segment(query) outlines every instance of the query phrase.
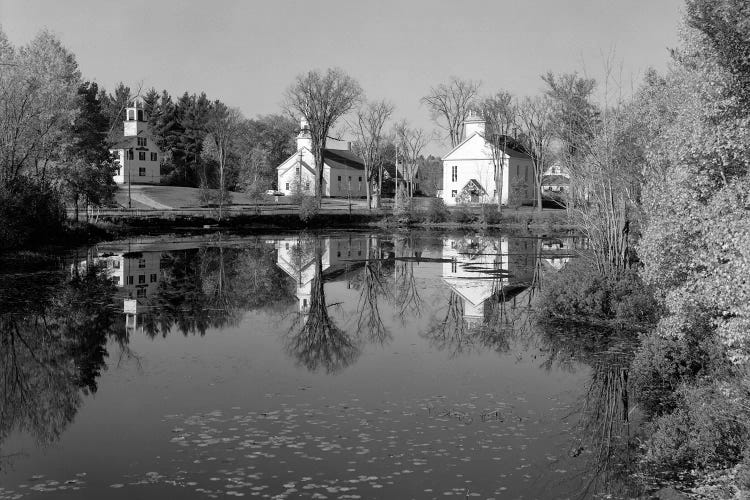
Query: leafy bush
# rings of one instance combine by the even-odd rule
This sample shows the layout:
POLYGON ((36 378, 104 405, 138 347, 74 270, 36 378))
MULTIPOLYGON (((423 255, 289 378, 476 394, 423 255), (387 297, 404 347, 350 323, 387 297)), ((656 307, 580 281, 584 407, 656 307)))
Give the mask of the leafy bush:
POLYGON ((397 224, 402 225, 409 225, 413 220, 414 213, 412 207, 412 200, 408 197, 404 188, 399 186, 399 192, 394 204, 393 215, 397 224))
POLYGON ((448 218, 450 214, 442 198, 434 198, 430 199, 427 211, 425 215, 425 222, 438 223, 445 222, 448 218))
POLYGON ((747 447, 750 440, 750 411, 745 403, 750 396, 747 386, 743 386, 736 383, 710 382, 697 386, 685 386, 678 393, 680 402, 675 411, 661 416, 652 422, 651 437, 646 443, 646 460, 651 463, 670 466, 679 466, 690 465, 706 468, 725 467, 739 463, 748 451, 747 447))
POLYGON ((63 232, 65 217, 65 212, 59 193, 46 184, 40 183, 27 178, 20 178, 9 186, 0 186, 0 249, 18 248, 51 241, 63 232))
POLYGON ((630 270, 618 277, 602 276, 591 263, 582 258, 572 261, 558 273, 550 277, 542 291, 538 313, 543 320, 569 320, 583 322, 608 321, 613 320, 623 324, 651 324, 657 320, 660 310, 649 289, 642 283, 635 270, 630 270))
POLYGON ((452 212, 452 221, 461 224, 467 224, 471 223, 475 221, 475 216, 466 204, 459 204, 456 210, 452 212))
POLYGON ((299 202, 299 216, 302 221, 306 223, 310 221, 316 217, 319 212, 319 208, 316 196, 301 196, 301 200, 299 202))
POLYGON ((486 225, 495 225, 501 223, 501 211, 499 205, 495 204, 483 204, 481 214, 482 222, 486 225))
POLYGON ((696 336, 679 338, 666 334, 658 327, 656 330, 642 336, 639 347, 632 362, 631 376, 637 389, 635 398, 648 415, 662 415, 673 411, 679 402, 677 392, 683 384, 696 382, 699 378, 721 371, 725 366, 726 361, 719 346, 709 338, 696 336))

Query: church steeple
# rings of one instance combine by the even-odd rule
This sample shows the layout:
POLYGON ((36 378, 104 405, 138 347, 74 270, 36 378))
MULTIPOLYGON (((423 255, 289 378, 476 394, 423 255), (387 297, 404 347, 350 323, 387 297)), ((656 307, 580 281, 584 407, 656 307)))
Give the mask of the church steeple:
POLYGON ((146 130, 147 124, 146 122, 147 118, 143 103, 140 99, 135 99, 125 111, 124 132, 124 136, 136 136, 140 132, 146 130))
POLYGON ((484 118, 478 115, 471 109, 468 116, 463 122, 464 130, 464 139, 468 138, 475 133, 484 134, 485 132, 485 122, 484 118))
POLYGON ((303 116, 300 120, 300 131, 297 137, 297 151, 299 151, 304 147, 308 149, 308 150, 312 150, 312 140, 308 122, 303 116))

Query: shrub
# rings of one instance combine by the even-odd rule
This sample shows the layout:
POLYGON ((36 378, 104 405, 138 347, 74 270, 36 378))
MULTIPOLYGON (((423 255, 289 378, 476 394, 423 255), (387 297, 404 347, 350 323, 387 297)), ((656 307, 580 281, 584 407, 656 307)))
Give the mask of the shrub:
POLYGON ((425 222, 438 223, 445 222, 448 218, 450 214, 442 198, 434 198, 430 199, 425 217, 425 222))
POLYGON ((695 311, 688 321, 689 325, 680 336, 672 334, 672 322, 666 319, 661 321, 656 329, 641 338, 641 342, 633 360, 631 374, 637 387, 636 398, 648 415, 660 415, 671 412, 676 408, 678 401, 676 393, 682 385, 694 383, 704 376, 724 376, 729 367, 720 345, 710 336, 706 334, 710 321, 710 315, 705 312, 695 311))
POLYGON ((399 192, 394 204, 393 215, 396 223, 400 225, 409 225, 413 219, 412 200, 408 197, 404 188, 399 186, 399 192))
POLYGON ((495 204, 483 204, 481 213, 482 223, 486 225, 495 225, 501 223, 501 211, 499 205, 495 204))
POLYGON ((589 261, 582 258, 572 261, 558 273, 551 276, 542 290, 538 313, 542 320, 568 320, 582 322, 613 321, 624 324, 652 324, 659 316, 659 307, 653 298, 651 291, 643 284, 635 270, 630 270, 618 277, 602 276, 589 261))
POLYGON ((452 214, 452 221, 461 224, 468 224, 474 222, 475 216, 471 211, 467 205, 463 204, 459 204, 456 210, 452 214))
POLYGON ((684 386, 678 393, 680 402, 675 411, 657 418, 652 424, 651 438, 646 443, 646 452, 645 457, 648 462, 665 466, 679 466, 690 465, 705 468, 727 467, 739 463, 747 451, 747 444, 750 439, 750 412, 744 402, 750 397, 750 393, 747 388, 735 383, 711 382, 696 386, 684 386))
POLYGON ((317 216, 319 212, 319 208, 316 196, 301 196, 301 200, 299 202, 299 219, 306 223, 309 222, 317 216))
POLYGON ((10 185, 0 187, 0 249, 17 248, 51 241, 62 233, 65 221, 65 210, 58 192, 47 185, 27 178, 22 177, 10 185))

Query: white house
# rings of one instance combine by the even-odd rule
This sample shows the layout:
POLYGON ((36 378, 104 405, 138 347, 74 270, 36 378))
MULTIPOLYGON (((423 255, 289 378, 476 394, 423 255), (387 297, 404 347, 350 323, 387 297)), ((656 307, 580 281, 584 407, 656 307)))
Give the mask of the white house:
POLYGON ((549 193, 560 193, 569 191, 570 181, 570 174, 567 168, 558 164, 553 164, 543 173, 542 180, 542 191, 549 193))
POLYGON ((150 133, 142 103, 138 101, 126 109, 123 137, 111 147, 110 152, 116 156, 120 167, 114 177, 114 181, 118 184, 158 184, 160 180, 160 165, 163 153, 157 146, 154 138, 150 133))
MULTIPOLYGON (((347 142, 346 149, 326 148, 323 152, 323 171, 322 194, 327 197, 366 197, 366 180, 363 160, 351 152, 350 147, 347 142)), ((312 140, 307 122, 302 118, 301 123, 301 130, 297 138, 297 152, 291 156, 277 167, 277 190, 288 196, 297 190, 311 194, 315 194, 315 161, 312 151, 312 140)))
POLYGON ((441 195, 447 206, 462 203, 497 203, 498 199, 504 205, 519 205, 534 202, 534 171, 532 159, 519 148, 512 147, 516 141, 510 139, 500 149, 497 161, 502 167, 502 191, 499 195, 495 180, 495 163, 492 146, 485 138, 485 120, 470 113, 464 124, 464 140, 442 159, 443 169, 443 187, 441 195))

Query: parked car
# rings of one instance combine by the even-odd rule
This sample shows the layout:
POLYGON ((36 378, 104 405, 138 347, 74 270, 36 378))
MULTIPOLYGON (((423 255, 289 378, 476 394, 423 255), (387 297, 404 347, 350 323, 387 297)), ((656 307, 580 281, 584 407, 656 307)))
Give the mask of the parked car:
POLYGON ((280 191, 272 190, 267 190, 266 193, 266 195, 275 196, 284 196, 284 193, 280 191))

